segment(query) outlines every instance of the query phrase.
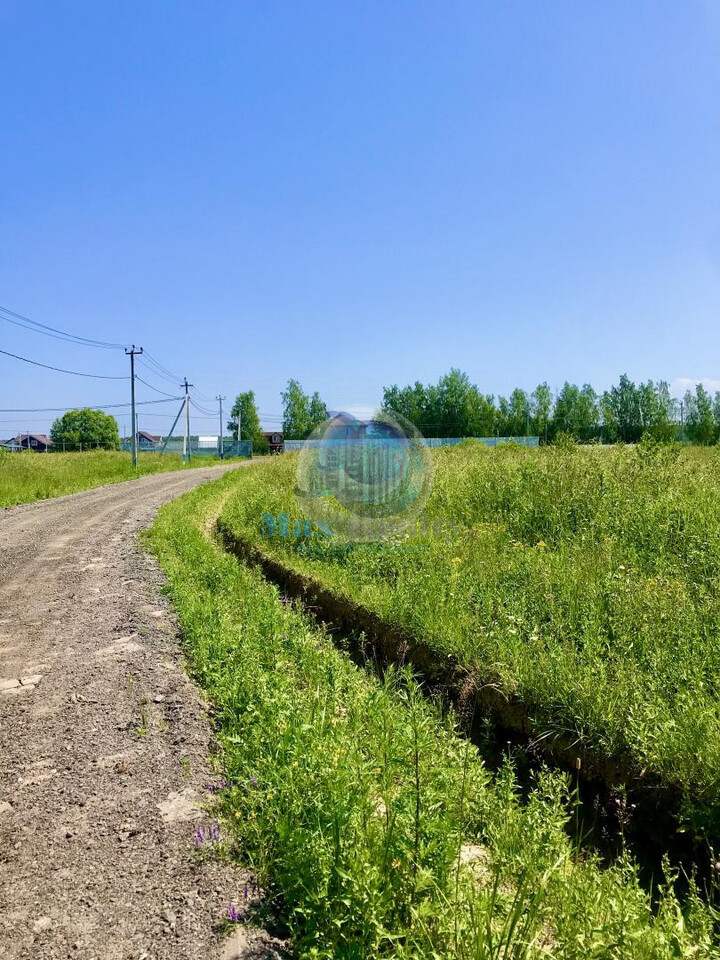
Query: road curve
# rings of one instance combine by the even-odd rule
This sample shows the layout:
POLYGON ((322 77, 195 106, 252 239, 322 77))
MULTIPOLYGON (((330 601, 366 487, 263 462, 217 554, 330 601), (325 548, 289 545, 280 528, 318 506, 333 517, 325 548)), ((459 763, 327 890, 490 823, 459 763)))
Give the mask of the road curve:
MULTIPOLYGON (((233 467, 226 466, 155 475, 0 512, 0 958, 104 960, 167 958, 194 960, 230 955, 219 931, 230 901, 242 905, 247 878, 237 869, 196 853, 192 831, 207 817, 199 807, 208 796, 210 729, 199 693, 183 672, 173 615, 157 591, 162 579, 153 558, 138 548, 136 533, 150 524, 159 505, 233 467)), ((247 956, 277 955, 257 945, 247 956)))

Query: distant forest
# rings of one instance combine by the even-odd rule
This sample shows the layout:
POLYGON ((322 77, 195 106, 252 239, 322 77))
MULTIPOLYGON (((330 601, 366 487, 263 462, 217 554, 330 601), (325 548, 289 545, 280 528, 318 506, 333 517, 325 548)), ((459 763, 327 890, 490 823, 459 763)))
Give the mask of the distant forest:
POLYGON ((610 390, 598 394, 590 384, 579 386, 566 382, 555 398, 546 381, 529 393, 517 387, 508 398, 484 393, 460 369, 453 369, 434 385, 413 384, 402 388, 395 385, 383 389, 383 406, 403 415, 427 437, 539 436, 542 441, 551 442, 562 432, 580 441, 637 442, 646 432, 661 441, 686 440, 702 444, 716 443, 720 437, 720 391, 712 395, 701 384, 686 392, 682 400, 672 397, 667 383, 663 381, 636 384, 624 373, 610 390))

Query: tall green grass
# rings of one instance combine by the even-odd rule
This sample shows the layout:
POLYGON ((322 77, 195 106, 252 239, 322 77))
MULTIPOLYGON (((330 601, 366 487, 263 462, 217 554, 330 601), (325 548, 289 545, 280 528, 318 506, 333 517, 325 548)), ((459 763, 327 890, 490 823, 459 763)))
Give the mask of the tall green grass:
MULTIPOLYGON (((139 453, 137 470, 133 469, 131 453, 110 451, 40 454, 32 452, 8 453, 0 450, 0 508, 69 494, 102 485, 124 481, 143 475, 177 470, 183 467, 181 456, 173 454, 139 453)), ((219 458, 191 459, 191 466, 206 466, 219 461, 219 458)))
POLYGON ((216 547, 206 534, 227 495, 238 489, 239 477, 230 475, 161 508, 150 540, 169 578, 169 591, 179 614, 189 666, 212 701, 226 786, 219 801, 233 854, 251 866, 293 939, 295 955, 302 960, 365 960, 369 958, 490 960, 551 957, 577 960, 719 956, 713 937, 714 910, 700 902, 693 883, 683 907, 675 897, 670 877, 660 886, 656 911, 639 883, 636 869, 628 857, 606 869, 572 846, 565 829, 572 808, 568 779, 546 770, 538 775, 528 798, 522 802, 510 763, 492 777, 473 744, 458 737, 449 718, 421 695, 409 675, 389 674, 383 682, 355 666, 305 614, 281 599, 275 586, 216 547))
POLYGON ((357 601, 436 648, 439 657, 453 654, 482 680, 492 681, 525 702, 539 734, 564 731, 599 755, 618 759, 679 786, 696 802, 694 817, 716 819, 720 801, 720 450, 667 447, 648 443, 635 448, 489 449, 477 444, 434 451, 435 481, 427 515, 459 526, 447 539, 406 539, 429 547, 421 553, 367 553, 303 556, 292 539, 261 537, 261 513, 301 515, 293 493, 295 465, 292 458, 280 459, 237 478, 237 492, 225 507, 224 520, 238 535, 281 558, 286 565, 316 577, 340 595, 357 601))

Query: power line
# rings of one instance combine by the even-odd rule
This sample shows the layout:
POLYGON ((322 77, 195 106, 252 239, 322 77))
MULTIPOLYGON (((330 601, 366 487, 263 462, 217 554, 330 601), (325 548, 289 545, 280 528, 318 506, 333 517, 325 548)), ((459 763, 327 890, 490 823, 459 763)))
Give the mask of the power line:
MULTIPOLYGON (((0 305, 0 319, 16 326, 66 342, 106 349, 126 349, 126 345, 82 337, 34 320, 0 305)), ((0 354, 39 367, 68 375, 107 380, 128 380, 127 376, 117 376, 88 373, 62 368, 15 354, 5 350, 0 350, 0 354)), ((146 350, 142 361, 138 355, 138 360, 152 373, 162 379, 174 384, 180 379, 146 350)), ((62 412, 78 408, 70 407, 66 408, 13 408, 3 412, 62 412)), ((137 380, 153 391, 170 400, 181 399, 155 386, 143 378, 136 376, 137 380)), ((121 409, 133 404, 105 404, 92 407, 90 409, 121 409)), ((215 414, 199 405, 193 398, 194 405, 209 418, 214 418, 215 414)), ((211 398, 194 388, 196 393, 210 403, 211 398)), ((143 404, 165 401, 144 401, 143 404)))
POLYGON ((205 394, 196 387, 193 387, 195 393, 202 399, 206 402, 212 402, 213 398, 210 397, 205 394))
MULTIPOLYGON (((217 418, 217 413, 210 416, 200 415, 194 417, 195 420, 211 420, 214 422, 217 418)), ((176 415, 172 414, 164 414, 153 412, 152 416, 155 418, 161 418, 174 419, 176 415)), ((182 399, 181 397, 176 399, 182 399)))
MULTIPOLYGON (((150 363, 141 362, 156 375, 165 380, 174 384, 178 382, 181 378, 172 374, 170 370, 145 351, 144 356, 150 363)), ((206 395, 195 386, 189 385, 196 394, 207 402, 212 402, 213 398, 206 395)))
POLYGON ((53 327, 40 323, 6 308, 0 306, 0 319, 13 324, 57 339, 61 339, 89 346, 106 349, 124 349, 125 345, 92 339, 69 333, 53 327), (2 316, 6 313, 10 316, 2 316))
POLYGON ((142 383, 146 386, 158 393, 169 398, 174 399, 173 395, 162 390, 149 383, 140 377, 136 374, 135 378, 138 382, 142 383))
MULTIPOLYGON (((0 408, 0 413, 25 413, 36 412, 40 413, 49 412, 66 412, 78 409, 117 409, 130 407, 131 403, 111 403, 113 404, 78 405, 62 408, 0 408)), ((160 400, 138 401, 135 406, 144 405, 142 406, 166 403, 173 401, 180 401, 185 399, 181 396, 172 397, 167 400, 159 399, 160 400)))
POLYGON ((0 350, 0 353, 15 359, 37 366, 47 369, 66 374, 96 379, 119 380, 127 380, 128 376, 114 376, 93 374, 69 370, 42 363, 31 359, 14 354, 4 350, 0 350))
POLYGON ((165 375, 172 377, 171 378, 175 381, 181 379, 170 371, 156 360, 152 355, 145 351, 144 357, 161 370, 165 375))
POLYGON ((155 375, 162 379, 175 384, 178 382, 179 378, 171 375, 167 373, 166 368, 163 367, 149 355, 145 352, 142 359, 139 362, 155 375), (146 360, 150 360, 149 364, 146 360))
POLYGON ((208 410, 200 405, 195 399, 191 397, 191 402, 194 407, 203 413, 209 416, 215 416, 214 412, 208 410))

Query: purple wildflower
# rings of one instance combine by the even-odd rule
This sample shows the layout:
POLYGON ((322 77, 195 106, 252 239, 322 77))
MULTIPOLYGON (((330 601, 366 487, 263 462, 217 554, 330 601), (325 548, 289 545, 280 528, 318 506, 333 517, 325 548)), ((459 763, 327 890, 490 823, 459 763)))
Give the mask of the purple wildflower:
POLYGON ((292 601, 287 595, 283 594, 281 594, 279 598, 280 602, 284 605, 289 605, 293 602, 292 601))
POLYGON ((212 840, 215 841, 219 840, 219 824, 214 824, 211 829, 211 833, 210 835, 212 840))
POLYGON ((206 839, 202 827, 198 824, 195 829, 194 838, 195 847, 198 848, 202 846, 206 839))
POLYGON ((258 785, 258 780, 256 776, 252 775, 250 779, 250 783, 255 789, 258 785))
POLYGON ((237 907, 233 904, 231 902, 228 906, 228 915, 231 922, 235 923, 239 922, 241 918, 241 914, 237 907))
POLYGON ((233 784, 223 779, 216 785, 212 784, 207 787, 208 791, 213 794, 217 794, 233 784))
POLYGON ((248 899, 249 893, 249 886, 246 882, 244 889, 244 898, 247 902, 248 899))

